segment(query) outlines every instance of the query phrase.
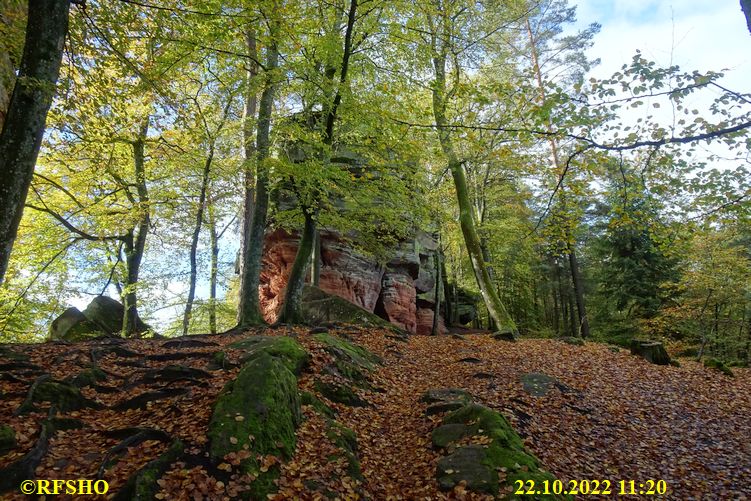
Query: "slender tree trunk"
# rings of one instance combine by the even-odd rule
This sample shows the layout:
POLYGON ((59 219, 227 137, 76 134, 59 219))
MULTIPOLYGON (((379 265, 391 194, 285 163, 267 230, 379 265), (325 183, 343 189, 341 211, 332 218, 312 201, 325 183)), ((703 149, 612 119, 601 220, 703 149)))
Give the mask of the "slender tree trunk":
MULTIPOLYGON (((282 313, 280 317, 281 321, 291 323, 302 323, 302 295, 304 283, 305 271, 310 262, 317 234, 315 218, 317 214, 311 213, 312 209, 301 206, 305 220, 305 225, 291 273, 286 287, 285 302, 282 313)), ((352 53, 353 32, 356 19, 358 0, 351 0, 348 15, 344 41, 342 61, 338 85, 331 106, 327 108, 323 142, 328 147, 327 158, 323 159, 325 164, 330 161, 329 153, 334 143, 334 128, 339 107, 341 103, 343 89, 346 84, 350 58, 352 53)))
POLYGON ((52 102, 59 73, 66 34, 68 30, 68 20, 70 0, 30 0, 24 50, 19 71, 0 136, 0 283, 2 283, 16 236, 45 129, 46 117, 52 102))
POLYGON ((579 323, 579 329, 578 333, 584 338, 588 338, 590 335, 589 325, 585 305, 583 290, 583 285, 576 255, 573 245, 569 245, 568 252, 569 263, 571 268, 571 272, 577 308, 579 323))
MULTIPOLYGON (((444 300, 445 305, 444 309, 446 313, 445 322, 447 326, 453 325, 455 321, 452 308, 453 304, 451 297, 451 287, 448 280, 448 275, 446 269, 445 259, 441 258, 440 260, 444 300)), ((439 255, 443 257, 443 250, 441 246, 439 249, 439 255)))
POLYGON ((559 306, 558 295, 555 286, 551 287, 551 293, 553 300, 553 315, 552 322, 554 326, 554 331, 557 336, 560 332, 559 325, 560 327, 560 319, 559 306))
MULTIPOLYGON (((572 235, 566 230, 564 237, 567 241, 568 255, 571 277, 574 289, 579 328, 574 330, 572 335, 576 336, 580 332, 582 337, 589 337, 589 326, 587 317, 585 301, 578 262, 576 258, 572 235)), ((527 33, 529 38, 534 72, 538 86, 540 104, 544 104, 546 100, 546 95, 541 68, 539 63, 536 43, 528 18, 526 24, 527 33)), ((565 172, 564 166, 560 159, 558 141, 552 136, 548 141, 550 146, 552 161, 556 176, 560 179, 564 176, 565 172)), ((563 210, 566 210, 565 198, 563 200, 563 210)), ((552 132, 552 125, 547 129, 552 132)), ((560 189, 563 194, 563 185, 560 189)))
POLYGON ((244 264, 244 256, 248 253, 247 249, 255 205, 255 172, 254 167, 256 156, 255 128, 254 123, 257 111, 257 93, 255 87, 255 81, 258 74, 258 66, 256 62, 258 56, 256 34, 254 26, 249 26, 245 33, 246 46, 250 59, 245 84, 245 95, 243 113, 243 127, 244 177, 245 186, 242 225, 243 229, 242 234, 241 256, 239 260, 240 264, 238 273, 242 276, 244 264))
POLYGON ((320 284, 320 279, 322 262, 321 247, 321 239, 320 232, 316 229, 312 253, 311 274, 311 282, 314 286, 318 287, 320 284))
POLYGON ((476 281, 485 304, 498 329, 516 332, 516 326, 498 297, 486 266, 473 216, 473 208, 469 193, 465 171, 455 152, 446 113, 447 102, 446 95, 446 77, 447 51, 446 45, 450 39, 449 20, 444 18, 443 23, 444 33, 432 35, 434 76, 432 95, 433 113, 440 143, 444 154, 448 160, 448 167, 453 177, 458 203, 460 224, 476 281), (441 48, 436 44, 441 37, 441 48))
POLYGON ((204 164, 197 211, 194 230, 192 235, 190 251, 190 274, 188 295, 183 318, 183 336, 188 334, 195 293, 197 278, 197 251, 203 220, 210 174, 214 153, 214 149, 212 144, 204 164))
POLYGON ((137 292, 140 269, 143 257, 150 224, 150 201, 146 182, 145 167, 145 141, 147 136, 149 124, 148 116, 142 124, 139 136, 133 143, 134 165, 140 217, 137 227, 129 233, 129 237, 125 244, 127 272, 127 281, 124 289, 125 293, 123 331, 123 335, 129 337, 139 334, 137 292))
POLYGON ((290 272, 285 291, 284 305, 277 322, 280 323, 291 323, 296 324, 305 322, 302 306, 302 296, 305 280, 306 270, 310 263, 310 258, 315 238, 315 223, 313 214, 308 210, 304 209, 305 224, 300 240, 296 257, 290 272))
POLYGON ((208 211, 210 230, 210 244, 211 252, 210 275, 210 283, 208 311, 210 333, 215 335, 217 331, 216 310, 216 293, 217 287, 218 265, 219 246, 218 244, 219 238, 216 227, 217 222, 212 199, 208 197, 208 211))
POLYGON ((264 323, 259 304, 259 290, 261 266, 269 200, 268 189, 268 167, 265 160, 269 157, 270 143, 270 128, 275 92, 279 54, 276 39, 276 29, 272 29, 270 46, 266 49, 266 66, 264 87, 259 105, 257 135, 255 205, 249 233, 246 237, 247 244, 243 260, 239 309, 238 327, 243 328, 264 323))
POLYGON ((433 319, 431 331, 431 335, 435 336, 439 334, 439 323, 441 307, 441 300, 442 272, 440 253, 436 251, 435 258, 436 262, 435 267, 436 278, 435 279, 435 289, 433 319))
POLYGON ((748 29, 751 34, 751 0, 740 0, 740 4, 743 12, 745 16, 748 29))

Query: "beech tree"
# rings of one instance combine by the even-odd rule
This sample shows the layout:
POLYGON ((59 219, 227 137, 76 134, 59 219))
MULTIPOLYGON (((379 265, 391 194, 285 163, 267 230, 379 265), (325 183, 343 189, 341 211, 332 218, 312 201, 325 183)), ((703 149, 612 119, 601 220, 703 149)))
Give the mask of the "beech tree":
POLYGON ((45 129, 46 117, 54 96, 61 63, 65 39, 68 29, 68 19, 71 0, 29 0, 25 43, 18 74, 8 106, 0 137, 0 283, 2 283, 21 219, 26 198, 45 129))

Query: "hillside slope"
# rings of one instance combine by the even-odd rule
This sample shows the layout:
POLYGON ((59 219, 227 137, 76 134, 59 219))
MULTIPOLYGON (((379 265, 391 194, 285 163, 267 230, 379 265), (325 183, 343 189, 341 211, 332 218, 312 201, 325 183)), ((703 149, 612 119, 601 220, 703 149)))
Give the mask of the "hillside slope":
MULTIPOLYGON (((751 484, 751 373, 739 368, 734 379, 686 360, 681 367, 657 366, 603 345, 572 346, 553 340, 496 341, 484 335, 401 337, 390 330, 340 325, 314 330, 284 327, 231 335, 197 336, 175 340, 92 341, 83 343, 3 346, 0 423, 12 427, 17 444, 0 453, 0 469, 6 468, 35 450, 42 453, 34 470, 37 479, 101 478, 109 482, 110 494, 121 491, 127 480, 151 461, 164 458, 150 499, 221 499, 241 497, 264 477, 279 492, 271 498, 480 499, 488 495, 470 492, 465 481, 442 491, 435 475, 445 457, 460 446, 493 448, 491 436, 482 430, 442 449, 431 444, 431 434, 457 406, 424 402, 428 390, 463 389, 473 401, 506 416, 540 464, 567 485, 570 480, 610 480, 614 492, 622 481, 665 480, 669 499, 742 499, 751 484), (273 443, 251 457, 262 437, 229 439, 238 449, 215 461, 209 454, 219 441, 208 430, 219 393, 252 363, 260 364, 275 357, 297 377, 301 406, 296 445, 273 443), (57 403, 58 415, 49 420, 49 401, 32 390, 66 378, 82 395, 57 403), (303 359, 260 336, 292 335, 309 354, 303 371, 303 359), (39 440, 44 422, 51 423, 48 440, 39 440)), ((497 468, 502 494, 509 494, 516 468, 497 468)), ((17 488, 3 493, 3 499, 25 499, 17 488)), ((235 420, 242 425, 246 418, 236 412, 235 420)))

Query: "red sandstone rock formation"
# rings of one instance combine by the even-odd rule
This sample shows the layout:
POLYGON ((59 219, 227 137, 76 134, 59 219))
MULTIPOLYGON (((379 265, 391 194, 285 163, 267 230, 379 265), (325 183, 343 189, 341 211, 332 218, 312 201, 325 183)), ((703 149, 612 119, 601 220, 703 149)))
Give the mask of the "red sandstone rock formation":
MULTIPOLYGON (((322 232, 321 237, 322 266, 319 286, 323 291, 334 294, 378 315, 411 333, 430 334, 432 328, 435 279, 434 270, 437 245, 428 234, 420 233, 414 241, 402 242, 385 268, 357 253, 333 232, 322 232)), ((282 230, 277 230, 266 235, 261 283, 261 306, 265 319, 271 323, 275 320, 280 309, 286 282, 296 254, 299 238, 282 230)), ((439 324, 441 332, 446 332, 442 317, 439 324)))

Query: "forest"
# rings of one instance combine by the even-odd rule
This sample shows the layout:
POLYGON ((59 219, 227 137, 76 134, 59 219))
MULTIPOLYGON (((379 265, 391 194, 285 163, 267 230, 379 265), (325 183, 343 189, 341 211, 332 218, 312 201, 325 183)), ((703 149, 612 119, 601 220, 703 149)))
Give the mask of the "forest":
MULTIPOLYGON (((639 48, 611 74, 597 70, 613 62, 592 55, 607 19, 622 2, 590 2, 587 20, 572 0, 2 0, 0 11, 0 439, 0 498, 21 499, 30 493, 113 499, 607 499, 624 496, 669 499, 744 499, 751 491, 751 424, 751 95, 748 58, 731 68, 689 67, 661 60, 639 48), (42 491, 44 479, 107 481, 109 493, 52 483, 60 492, 42 491)), ((731 17, 710 29, 740 32, 751 49, 751 4, 741 0, 731 17)))

